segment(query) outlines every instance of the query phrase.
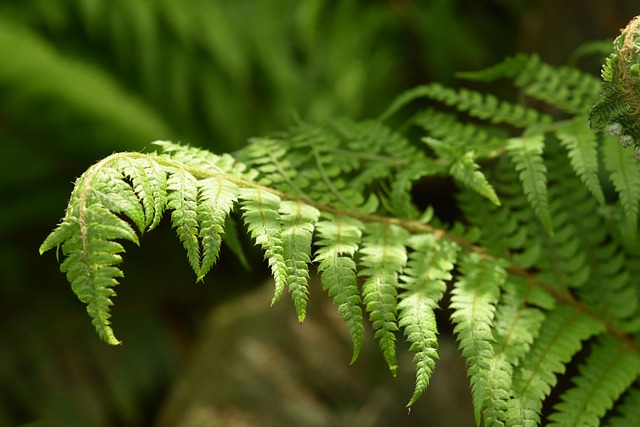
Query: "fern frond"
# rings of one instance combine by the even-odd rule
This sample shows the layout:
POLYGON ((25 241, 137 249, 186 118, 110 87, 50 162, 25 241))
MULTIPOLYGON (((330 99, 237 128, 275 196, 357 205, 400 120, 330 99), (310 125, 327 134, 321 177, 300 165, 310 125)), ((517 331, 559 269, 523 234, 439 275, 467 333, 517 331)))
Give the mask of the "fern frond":
POLYGON ((434 312, 446 289, 446 281, 451 280, 452 276, 450 272, 454 267, 459 249, 455 244, 449 241, 440 239, 431 234, 423 234, 410 237, 408 244, 414 251, 410 253, 407 265, 400 277, 402 291, 399 296, 398 311, 398 323, 410 345, 410 351, 415 352, 416 372, 415 390, 407 406, 412 406, 427 388, 437 357, 437 326, 434 312))
POLYGON ((492 389, 489 384, 493 382, 488 364, 495 356, 493 348, 494 338, 492 332, 492 327, 496 305, 500 295, 500 289, 506 278, 506 273, 497 260, 485 259, 479 254, 471 253, 461 258, 459 265, 461 276, 455 283, 452 292, 450 307, 454 310, 450 318, 455 325, 454 331, 463 356, 466 358, 471 385, 475 418, 477 424, 479 425, 485 410, 495 405, 495 396, 491 396, 492 389))
POLYGON ((315 224, 319 220, 320 213, 317 209, 299 202, 283 201, 280 205, 280 210, 282 226, 282 234, 283 254, 287 270, 287 284, 292 297, 299 321, 303 322, 305 318, 308 295, 308 266, 310 259, 312 236, 315 224))
POLYGON ((287 281, 287 267, 284 257, 284 250, 282 242, 280 216, 279 212, 281 201, 277 195, 260 188, 242 188, 239 194, 240 205, 243 212, 242 217, 252 237, 263 249, 275 281, 275 290, 272 304, 278 300, 285 288, 287 281))
POLYGON ((222 234, 224 231, 224 225, 227 217, 237 199, 239 189, 237 185, 227 180, 220 178, 209 178, 197 181, 198 191, 198 204, 196 209, 199 226, 199 231, 198 236, 201 242, 201 258, 199 268, 197 272, 197 281, 202 280, 206 274, 215 263, 218 256, 222 240, 222 234))
POLYGON ((555 132, 563 146, 567 149, 572 168, 591 193, 596 199, 600 205, 604 205, 605 201, 598 175, 598 157, 596 137, 590 129, 586 120, 581 117, 571 120, 555 128, 555 132))
POLYGON ((574 67, 556 67, 542 62, 537 55, 528 55, 520 54, 509 58, 498 64, 483 70, 460 73, 456 76, 472 80, 487 82, 506 77, 511 78, 515 86, 523 88, 525 93, 529 96, 546 102, 572 114, 578 114, 586 112, 597 98, 600 90, 600 82, 594 77, 581 71, 574 67))
POLYGON ((356 276, 356 264, 353 257, 358 249, 364 225, 355 219, 341 216, 318 222, 315 226, 318 237, 315 243, 318 247, 313 261, 318 264, 318 269, 321 273, 321 279, 323 288, 333 300, 334 304, 338 306, 338 311, 347 325, 353 344, 353 354, 351 364, 357 359, 362 345, 363 329, 363 315, 361 306, 362 302, 356 276))
POLYGON ((619 342, 613 338, 605 335, 598 338, 598 342, 593 345, 586 361, 579 368, 579 375, 573 378, 575 386, 561 396, 562 401, 553 408, 557 410, 549 416, 550 426, 599 426, 601 420, 607 411, 612 408, 614 403, 618 398, 640 374, 640 356, 626 348, 619 342))
POLYGON ((625 150, 617 143, 610 138, 605 140, 602 146, 602 154, 605 168, 609 172, 611 181, 615 189, 619 196, 621 208, 624 215, 626 230, 626 234, 632 237, 636 236, 638 219, 640 198, 640 172, 636 161, 631 153, 625 150))
POLYGON ((407 262, 407 254, 405 244, 409 236, 406 230, 396 225, 375 223, 367 225, 361 247, 359 251, 361 258, 359 264, 363 267, 358 274, 366 277, 362 290, 363 300, 374 330, 374 337, 378 340, 385 359, 391 371, 395 377, 397 368, 395 341, 395 333, 398 329, 397 318, 397 308, 398 276, 407 262))
POLYGON ((522 137, 510 139, 506 147, 508 152, 514 163, 527 198, 533 209, 545 228, 549 233, 553 233, 553 230, 548 201, 546 169, 542 156, 544 145, 544 134, 534 134, 529 136, 523 135, 522 137))
POLYGON ((439 101, 460 111, 495 124, 504 123, 523 128, 540 124, 551 122, 551 117, 540 113, 536 110, 513 104, 500 100, 492 95, 485 95, 479 92, 467 89, 454 90, 437 83, 420 86, 401 94, 381 116, 382 120, 392 115, 398 110, 414 100, 425 97, 439 101))
POLYGON ((559 305, 548 313, 530 350, 522 360, 514 374, 513 383, 514 398, 509 403, 507 426, 524 425, 540 425, 540 413, 543 401, 557 381, 556 375, 565 371, 565 367, 572 357, 581 347, 584 340, 603 331, 603 324, 571 307, 559 305))
POLYGON ((484 126, 481 124, 460 122, 453 114, 441 112, 431 108, 428 108, 420 112, 412 119, 413 123, 428 132, 430 136, 440 140, 447 144, 455 147, 461 151, 474 151, 479 159, 492 158, 496 157, 502 151, 508 137, 506 131, 497 127, 484 126))
POLYGON ((114 155, 89 168, 76 182, 66 214, 62 222, 47 238, 40 248, 41 252, 60 246, 65 257, 59 269, 65 273, 74 293, 87 305, 87 311, 100 338, 112 345, 119 344, 110 326, 110 315, 111 297, 115 296, 114 287, 123 273, 117 266, 122 260, 120 253, 124 252, 124 247, 114 240, 128 240, 138 245, 138 236, 130 224, 117 214, 123 214, 134 222, 141 232, 145 229, 145 215, 140 201, 133 188, 129 185, 120 171, 113 167, 123 155, 114 155))

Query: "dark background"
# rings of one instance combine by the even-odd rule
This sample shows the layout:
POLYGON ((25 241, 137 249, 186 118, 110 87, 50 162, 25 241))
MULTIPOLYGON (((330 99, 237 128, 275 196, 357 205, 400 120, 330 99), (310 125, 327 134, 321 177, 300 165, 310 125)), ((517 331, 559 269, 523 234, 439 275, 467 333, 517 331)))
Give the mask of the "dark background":
MULTIPOLYGON (((220 153, 237 151, 249 137, 289 127, 296 118, 318 120, 341 115, 360 118, 377 116, 400 91, 432 80, 455 86, 454 71, 480 69, 518 52, 537 52, 544 61, 561 66, 572 61, 574 51, 589 41, 611 41, 637 12, 632 1, 575 0, 562 2, 547 0, 322 1, 88 0, 0 1, 0 343, 0 426, 165 426, 341 425, 384 426, 401 419, 402 425, 473 426, 463 363, 457 358, 454 341, 443 331, 439 362, 429 391, 408 414, 405 406, 413 389, 411 356, 402 352, 400 377, 392 379, 369 337, 360 360, 350 367, 350 343, 318 286, 312 287, 312 312, 304 326, 297 325, 287 300, 269 309, 271 285, 259 254, 246 244, 253 269, 245 270, 227 250, 203 284, 196 284, 180 245, 166 222, 143 239, 141 248, 127 246, 124 268, 126 274, 114 303, 113 326, 124 345, 113 349, 99 341, 82 304, 73 296, 52 252, 38 257, 38 246, 62 216, 75 178, 93 163, 115 151, 142 151, 158 138, 179 141, 220 153)), ((597 75, 601 54, 577 64, 597 75)))

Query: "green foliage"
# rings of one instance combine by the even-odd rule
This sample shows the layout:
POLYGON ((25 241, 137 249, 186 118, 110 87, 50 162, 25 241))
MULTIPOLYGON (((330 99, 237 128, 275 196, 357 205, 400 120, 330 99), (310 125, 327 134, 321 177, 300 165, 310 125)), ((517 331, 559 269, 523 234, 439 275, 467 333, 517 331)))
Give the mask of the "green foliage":
POLYGON ((635 279, 640 251, 636 237, 640 196, 640 172, 632 155, 610 139, 592 135, 587 126, 587 109, 599 92, 593 78, 575 70, 544 65, 537 57, 517 56, 485 71, 463 75, 478 80, 511 79, 527 99, 543 102, 536 108, 469 89, 451 89, 438 84, 424 85, 400 95, 379 119, 359 122, 344 119, 300 124, 287 131, 256 139, 234 157, 169 143, 159 143, 160 153, 119 153, 101 160, 78 179, 63 220, 41 246, 40 253, 60 247, 64 258, 60 267, 87 308, 100 338, 112 344, 118 343, 108 323, 114 288, 123 274, 120 268, 123 239, 137 243, 140 236, 157 225, 164 211, 171 210, 171 222, 199 281, 215 262, 233 211, 241 214, 246 231, 263 251, 275 283, 274 302, 288 289, 300 321, 306 319, 309 264, 317 265, 324 290, 332 297, 353 341, 353 363, 362 348, 364 309, 385 361, 394 375, 398 367, 396 340, 403 333, 416 362, 416 383, 408 405, 414 404, 427 388, 438 357, 436 314, 440 303, 448 300, 451 327, 467 364, 477 425, 597 425, 606 420, 633 420, 640 363, 639 331, 640 297, 635 279), (428 185, 443 177, 461 185, 455 190, 461 216, 448 225, 414 202, 414 184, 428 185), (412 115, 399 131, 384 123, 418 98, 428 98, 433 105, 412 115), (572 363, 578 372, 567 374, 574 385, 560 396, 548 417, 541 410, 572 363), (452 108, 447 113, 438 111, 438 103, 452 108))

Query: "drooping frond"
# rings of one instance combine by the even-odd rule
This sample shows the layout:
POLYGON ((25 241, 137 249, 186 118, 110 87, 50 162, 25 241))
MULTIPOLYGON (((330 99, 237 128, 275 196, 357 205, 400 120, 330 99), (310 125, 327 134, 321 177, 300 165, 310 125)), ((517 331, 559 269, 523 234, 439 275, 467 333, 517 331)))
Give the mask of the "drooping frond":
MULTIPOLYGON (((138 236, 130 224, 118 214, 124 215, 136 225, 141 233, 145 230, 146 223, 144 209, 135 191, 127 182, 123 174, 113 166, 122 156, 116 156, 100 162, 89 169, 77 181, 71 197, 70 205, 62 222, 48 237, 39 249, 41 253, 55 247, 61 247, 65 259, 61 264, 61 271, 65 272, 74 292, 82 302, 87 303, 87 311, 98 334, 103 340, 111 344, 119 344, 110 326, 110 315, 111 297, 115 296, 113 288, 123 274, 118 266, 122 261, 120 253, 124 252, 124 246, 114 240, 127 240, 138 244, 138 236)), ((152 206, 163 204, 150 199, 152 206)), ((165 194, 157 194, 162 201, 166 198, 165 194)))
MULTIPOLYGON (((322 285, 338 309, 353 342, 353 363, 362 349, 365 310, 385 360, 395 375, 397 368, 396 333, 403 333, 416 364, 415 387, 408 404, 412 406, 428 387, 438 354, 437 309, 449 290, 452 329, 467 365, 476 423, 488 426, 591 425, 609 421, 613 426, 635 421, 640 371, 640 291, 635 280, 640 273, 640 249, 635 236, 640 205, 640 170, 631 153, 609 138, 599 138, 586 127, 585 108, 594 96, 594 80, 572 69, 545 65, 536 57, 521 55, 468 78, 486 80, 507 77, 524 93, 525 103, 510 103, 474 90, 446 88, 435 83, 401 94, 382 117, 386 118, 419 97, 438 102, 408 118, 398 132, 377 120, 358 122, 345 119, 298 124, 288 131, 254 139, 237 155, 217 155, 197 148, 159 141, 159 154, 122 153, 105 158, 78 179, 63 220, 40 247, 41 252, 59 246, 64 258, 61 265, 78 297, 85 302, 99 336, 113 344, 118 343, 109 325, 111 299, 121 274, 120 265, 125 240, 137 243, 140 236, 157 226, 166 210, 199 281, 217 260, 223 238, 242 260, 240 230, 246 230, 264 253, 275 282, 274 302, 288 289, 300 321, 306 317, 310 263, 317 266, 322 285), (443 180, 456 182, 454 214, 444 213, 430 191, 443 180), (540 110, 527 103, 531 98, 545 102, 540 110), (560 110, 563 116, 554 121, 549 114, 560 110), (438 103, 453 107, 438 112, 438 103)), ((605 68, 605 82, 621 71, 611 60, 605 68)), ((181 64, 172 64, 171 73, 181 74, 181 64)))
POLYGON ((281 222, 279 210, 281 201, 278 196, 259 188, 242 188, 239 194, 240 204, 243 211, 243 219, 252 237, 263 249, 275 281, 275 290, 272 304, 278 300, 285 288, 287 281, 287 267, 284 257, 281 222))
POLYGON ((338 217, 331 220, 324 220, 316 223, 316 231, 318 235, 316 242, 318 249, 315 255, 314 262, 318 263, 318 269, 321 273, 323 288, 333 300, 334 304, 338 306, 338 311, 347 325, 353 344, 353 355, 351 364, 357 359, 362 345, 363 329, 363 315, 361 306, 362 302, 356 276, 356 264, 353 257, 358 249, 364 225, 349 217, 338 217))
POLYGON ((408 238, 408 233, 401 227, 389 224, 370 224, 365 228, 365 233, 359 253, 361 257, 359 264, 363 267, 358 273, 366 278, 362 290, 363 300, 374 330, 374 337, 379 340, 379 344, 389 368, 395 376, 397 367, 395 340, 395 333, 398 329, 397 314, 398 276, 407 262, 407 254, 405 244, 408 238))
POLYGON ((452 279, 451 271, 455 264, 459 248, 450 241, 439 239, 431 233, 413 236, 407 244, 414 250, 410 253, 406 268, 400 278, 402 291, 399 296, 398 311, 398 324, 403 330, 407 340, 410 344, 410 351, 415 352, 414 360, 416 364, 416 383, 414 392, 407 406, 414 404, 427 388, 437 357, 437 328, 434 312, 446 289, 446 282, 452 279))
POLYGON ((282 225, 282 234, 283 254, 287 271, 287 283, 300 322, 304 321, 306 313, 306 308, 308 297, 308 266, 310 259, 312 236, 315 224, 318 220, 320 213, 316 208, 306 205, 300 202, 285 201, 280 204, 280 210, 282 225))

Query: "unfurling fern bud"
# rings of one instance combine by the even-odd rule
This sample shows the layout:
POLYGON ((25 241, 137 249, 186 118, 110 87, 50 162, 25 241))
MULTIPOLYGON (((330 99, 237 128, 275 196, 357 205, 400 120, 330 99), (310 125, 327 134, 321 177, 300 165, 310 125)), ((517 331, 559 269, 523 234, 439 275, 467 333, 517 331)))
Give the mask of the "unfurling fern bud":
POLYGON ((599 98, 590 111, 589 118, 592 129, 611 135, 620 135, 620 142, 623 147, 637 146, 640 139, 640 16, 634 18, 614 41, 613 45, 614 51, 606 60, 602 70, 602 77, 603 81, 602 90, 599 98))

